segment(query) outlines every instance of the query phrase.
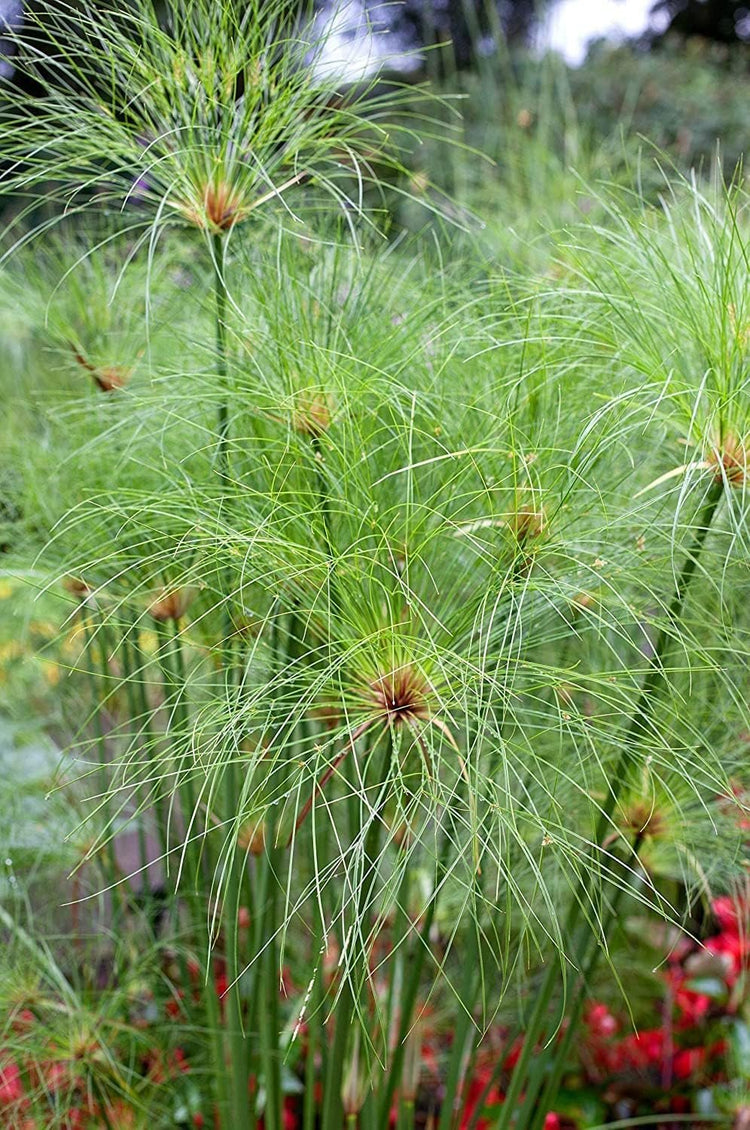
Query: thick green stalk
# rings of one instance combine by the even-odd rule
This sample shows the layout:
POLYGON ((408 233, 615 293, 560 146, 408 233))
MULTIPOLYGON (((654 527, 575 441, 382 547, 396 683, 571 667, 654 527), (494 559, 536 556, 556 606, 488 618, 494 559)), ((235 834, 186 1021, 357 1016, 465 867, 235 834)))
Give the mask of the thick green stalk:
MULTIPOLYGON (((275 938, 263 939, 266 948, 259 960, 259 1026, 261 1063, 265 1093, 264 1130, 282 1130, 283 1122, 281 1076, 281 1058, 278 1044, 280 1027, 278 1002, 279 994, 277 948, 275 938)), ((267 925, 264 933, 272 935, 276 928, 278 898, 277 893, 276 867, 281 849, 271 844, 266 866, 270 879, 266 912, 264 918, 267 925)))
MULTIPOLYGON (((476 1101, 475 1108, 468 1124, 466 1130, 476 1130, 481 1119, 484 1123, 484 1106, 492 1090, 497 1084, 504 1070, 505 1059, 501 1054, 497 1059, 496 1063, 476 1101)), ((518 1029, 513 1028, 509 1037, 505 1038, 505 1047, 512 1048, 519 1034, 518 1029)))
POLYGON ((174 621, 171 639, 164 625, 159 625, 157 634, 159 639, 158 660, 168 701, 171 693, 173 700, 170 710, 173 722, 167 735, 172 748, 177 744, 177 778, 176 785, 185 838, 184 854, 192 896, 200 893, 202 874, 202 860, 201 849, 195 838, 201 831, 196 812, 197 805, 191 765, 187 765, 187 770, 183 775, 180 763, 180 745, 187 740, 189 721, 186 699, 187 688, 179 621, 174 621))
MULTIPOLYGON (((144 672, 147 666, 147 660, 140 646, 137 626, 133 626, 132 652, 134 659, 134 674, 139 676, 135 681, 135 687, 139 712, 142 719, 141 729, 149 763, 153 766, 155 759, 155 741, 152 726, 152 707, 148 700, 144 672)), ((168 864, 167 818, 164 808, 164 798, 157 793, 154 797, 154 805, 156 816, 155 825, 158 847, 163 857, 165 870, 168 864)))
MULTIPOLYGON (((324 962, 325 928, 324 913, 321 907, 315 915, 315 926, 312 943, 312 953, 316 965, 310 999, 307 1010, 308 1047, 305 1068, 305 1085, 303 1115, 303 1130, 315 1130, 316 1122, 316 1056, 320 1050, 322 1065, 321 1077, 325 1076, 326 1054, 324 972, 323 968, 324 962)), ((312 866, 314 869, 316 853, 319 858, 326 859, 328 854, 328 824, 323 822, 322 830, 318 838, 313 853, 312 866)), ((315 830, 311 828, 311 835, 317 835, 315 830)), ((321 901, 326 893, 321 891, 321 901)))
POLYGON ((324 547, 328 563, 328 584, 330 613, 333 617, 338 613, 340 605, 334 569, 336 558, 331 509, 331 498, 327 476, 323 461, 323 451, 320 438, 316 437, 311 441, 315 464, 315 480, 319 506, 322 518, 324 547))
MULTIPOLYGON (((179 746, 186 741, 189 721, 186 699, 187 690, 185 664, 182 649, 180 622, 175 619, 171 639, 162 625, 157 633, 159 640, 158 657, 165 688, 173 693, 174 699, 171 711, 173 726, 170 744, 174 745, 174 736, 177 740, 179 759, 179 746)), ((178 791, 180 798, 180 808, 186 836, 189 828, 191 840, 196 833, 196 798, 191 768, 188 764, 186 774, 181 774, 182 767, 178 759, 178 791)), ((199 878, 201 864, 196 860, 192 869, 194 882, 199 878)), ((186 854, 196 855, 196 846, 191 844, 186 850, 186 854)))
POLYGON ((413 1099, 404 1099, 399 1104, 397 1124, 397 1130, 414 1130, 415 1120, 415 1103, 413 1099))
MULTIPOLYGON (((86 649, 92 666, 87 667, 92 694, 99 766, 98 780, 103 798, 103 811, 105 819, 109 818, 110 808, 107 797, 109 780, 107 746, 102 717, 103 703, 102 689, 106 688, 111 677, 108 663, 103 624, 100 623, 97 635, 98 648, 94 649, 94 635, 89 629, 86 619, 86 610, 84 605, 81 609, 81 621, 86 649)), ((112 829, 103 851, 104 867, 107 885, 111 889, 113 913, 117 907, 122 913, 126 911, 127 897, 120 881, 120 875, 116 857, 114 832, 112 829)))
MULTIPOLYGON (((199 937, 205 921, 205 908, 201 898, 202 881, 202 856, 198 844, 192 841, 195 831, 195 824, 191 825, 191 819, 195 811, 196 802, 190 767, 179 787, 180 807, 185 833, 189 838, 185 845, 184 854, 187 873, 187 904, 194 936, 199 937)), ((180 635, 180 623, 175 621, 171 639, 163 625, 158 625, 159 650, 158 659, 165 687, 174 692, 173 718, 177 739, 186 737, 189 720, 186 701, 186 675, 180 635)), ((232 1098, 227 1084, 226 1061, 222 1018, 214 981, 211 959, 209 954, 201 997, 215 1063, 215 1095, 222 1123, 228 1119, 232 1110, 232 1098)), ((183 980, 188 983, 187 974, 183 968, 183 980)), ((170 741, 174 742, 174 735, 170 735, 170 741)))
MULTIPOLYGON (((624 736, 623 746, 611 779, 609 795, 600 814, 594 839, 594 853, 607 831, 620 793, 626 782, 633 758, 632 743, 647 733, 656 701, 656 694, 665 678, 664 667, 672 639, 671 631, 665 627, 659 632, 650 669, 644 681, 632 716, 624 736)), ((556 963, 550 962, 543 978, 532 1015, 526 1027, 522 1051, 512 1074, 497 1130, 508 1130, 512 1124, 516 1130, 525 1130, 525 1122, 516 1119, 518 1101, 526 1083, 531 1060, 548 1021, 548 1012, 558 981, 556 963)), ((669 629, 680 623, 687 593, 696 570, 704 543, 723 495, 723 482, 717 479, 710 489, 698 517, 697 526, 677 583, 668 612, 669 629)), ((564 936, 576 936, 581 905, 587 898, 586 880, 582 878, 579 882, 566 920, 564 936)), ((536 1099, 538 1088, 528 1090, 524 1104, 524 1114, 536 1099)))
POLYGON ((222 235, 216 233, 213 237, 214 282, 216 325, 216 366, 219 383, 218 425, 219 441, 217 460, 220 477, 225 480, 228 470, 228 444, 229 422, 227 378, 228 367, 227 362, 226 330, 227 291, 224 273, 224 243, 222 235))
MULTIPOLYGON (((318 1050, 323 1044, 323 998, 322 969, 319 965, 315 970, 307 1014, 307 1047, 305 1065, 305 1077, 303 1103, 303 1130, 314 1130, 316 1118, 315 1086, 316 1082, 316 1058, 318 1050)), ((319 936, 316 930, 316 939, 322 943, 322 930, 319 936)), ((318 945, 318 952, 322 946, 318 945)), ((323 960, 322 955, 319 960, 323 960)))
MULTIPOLYGON (((243 874, 243 861, 235 842, 228 846, 227 884, 223 906, 223 921, 227 978, 230 986, 226 1009, 228 1036, 231 1055, 232 1126, 238 1130, 251 1126, 252 1115, 248 1095, 248 1048, 243 1028, 242 1003, 238 978, 240 973, 239 958, 238 918, 243 874)), ((223 492, 226 487, 229 470, 229 414, 227 377, 228 371, 226 329, 226 318, 228 299, 224 269, 224 236, 217 232, 213 237, 214 284, 216 330, 216 367, 219 383, 217 464, 223 492)), ((231 836, 238 794, 236 765, 230 757, 225 767, 224 778, 225 817, 231 836)), ((228 605, 230 582, 224 575, 222 596, 225 612, 222 663, 228 689, 231 677, 232 623, 228 605)))
MULTIPOLYGON (((140 743, 138 740, 140 732, 136 722, 138 716, 133 679, 134 668, 128 632, 124 631, 121 637, 121 658, 128 709, 130 727, 137 747, 140 743)), ((148 882, 148 866, 149 862, 144 818, 146 803, 143 786, 139 786, 137 790, 138 801, 137 826, 139 865, 142 882, 142 890, 145 906, 149 897, 148 882)))
MULTIPOLYGON (((322 1128, 336 1130, 343 1123, 342 1080, 351 1028, 356 1021, 356 1013, 360 998, 359 991, 352 983, 354 972, 350 971, 342 986, 335 1017, 334 1041, 329 1058, 323 1098, 322 1128)), ((384 736, 384 751, 376 780, 379 797, 378 809, 372 814, 365 838, 362 879, 357 894, 354 913, 354 920, 363 939, 367 936, 366 923, 377 875, 377 855, 381 832, 381 816, 385 798, 385 788, 392 755, 391 737, 389 733, 384 736)))

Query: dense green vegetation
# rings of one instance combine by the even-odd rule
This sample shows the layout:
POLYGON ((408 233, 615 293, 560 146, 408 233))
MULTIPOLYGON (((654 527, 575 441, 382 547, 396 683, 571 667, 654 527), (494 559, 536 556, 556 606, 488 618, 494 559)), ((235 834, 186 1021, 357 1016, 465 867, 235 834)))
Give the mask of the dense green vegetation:
MULTIPOLYGON (((375 90, 378 118, 301 78, 267 23, 239 48, 232 5, 195 1, 193 27, 136 25, 142 53, 107 89, 104 55, 74 57, 71 83, 32 119, 17 106, 6 120, 19 163, 8 181, 6 252, 1 273, 0 566, 0 814, 3 818, 0 1109, 11 1127, 201 1126, 368 1130, 592 1127, 617 1119, 707 1119, 741 1128, 748 1106, 746 963, 748 492, 750 301, 748 204, 741 168, 744 64, 728 89, 719 57, 598 51, 573 75, 556 60, 490 59, 417 108, 415 92, 375 90), (717 135, 727 163, 712 162, 717 135)), ((134 33, 114 21, 108 47, 122 63, 134 33)))

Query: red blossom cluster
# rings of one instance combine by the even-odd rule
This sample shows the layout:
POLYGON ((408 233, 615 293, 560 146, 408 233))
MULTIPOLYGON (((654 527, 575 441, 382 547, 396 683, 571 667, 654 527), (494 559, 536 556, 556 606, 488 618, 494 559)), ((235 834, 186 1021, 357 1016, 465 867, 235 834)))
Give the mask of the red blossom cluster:
MULTIPOLYGON (((716 930, 702 945, 683 934, 671 953, 667 968, 660 977, 663 993, 653 1004, 659 1023, 633 1031, 631 1019, 619 1019, 604 1002, 592 1001, 585 1010, 582 1038, 575 1062, 569 1068, 583 1087, 594 1091, 614 1112, 649 1113, 656 1108, 680 1114, 693 1111, 692 1096, 697 1089, 725 1081, 726 1040, 716 1037, 716 1022, 736 1014, 742 1002, 743 974, 750 969, 750 900, 720 896, 710 904, 716 930)), ((504 1101, 503 1087, 523 1048, 522 1037, 507 1046, 500 1035, 495 1047, 479 1056, 464 1089, 460 1129, 490 1130, 504 1101)), ((576 1124, 567 1116, 551 1113, 546 1117, 545 1130, 559 1130, 576 1124)))
MULTIPOLYGON (((716 1035, 716 1021, 736 1015, 742 1005, 746 975, 750 967, 750 899, 721 896, 711 903, 715 930, 702 945, 684 934, 673 948, 660 979, 663 991, 654 1006, 658 1022, 634 1031, 630 1020, 618 1017, 602 1001, 591 1001, 585 1010, 582 1035, 570 1071, 585 1089, 594 1090, 611 1111, 632 1113, 670 1111, 678 1114, 692 1112, 694 1091, 725 1081, 725 1041, 716 1035)), ((111 1058, 94 1032, 80 1037, 74 1045, 63 1048, 45 1031, 43 1017, 27 1007, 16 1012, 11 1026, 12 1046, 0 1047, 0 1125, 11 1130, 42 1130, 46 1108, 63 1114, 65 1130, 91 1130, 106 1123, 127 1130, 142 1125, 141 1116, 116 1095, 106 1099, 107 1085, 92 1086, 92 1078, 104 1075, 111 1058)), ((496 1028, 478 1055, 462 1089, 459 1130, 491 1130, 505 1101, 504 1088, 523 1047, 523 1038, 509 1039, 505 1032, 496 1028)), ((443 1098, 441 1065, 446 1047, 446 1034, 435 1029, 428 1009, 422 1010, 421 1089, 430 1096, 426 1107, 434 1112, 443 1098)), ((140 1072, 143 1083, 172 1087, 191 1068, 183 1048, 154 1046, 140 1057, 140 1072)), ((177 970, 167 969, 173 992, 163 1006, 167 1018, 182 1018, 200 998, 204 973, 198 963, 187 960, 185 983, 180 983, 177 970)), ((569 1113, 548 1113, 543 1130, 572 1130, 578 1124, 569 1113)), ((299 1097, 287 1097, 284 1106, 284 1130, 299 1130, 299 1097)), ((224 963, 217 959, 212 968, 214 991, 221 1000, 229 988, 224 963)), ((219 1126, 217 1116, 191 1110, 190 1117, 196 1129, 219 1126)), ((294 992, 290 974, 285 970, 284 993, 294 992)), ((257 1094, 257 1080, 249 1080, 249 1100, 257 1094)))
POLYGON ((663 1001, 657 1003, 660 1024, 634 1032, 621 1023, 602 1002, 591 1002, 585 1013, 585 1037, 582 1061, 588 1081, 608 1093, 638 1092, 632 1081, 637 1077, 649 1083, 651 1096, 660 1090, 667 1108, 680 1113, 692 1111, 691 1093, 697 1088, 724 1081, 726 1040, 715 1038, 715 1021, 736 1014, 742 1000, 740 976, 750 967, 750 902, 723 896, 712 901, 712 914, 718 930, 701 945, 684 935, 670 955, 669 965, 661 978, 664 989, 663 1001))

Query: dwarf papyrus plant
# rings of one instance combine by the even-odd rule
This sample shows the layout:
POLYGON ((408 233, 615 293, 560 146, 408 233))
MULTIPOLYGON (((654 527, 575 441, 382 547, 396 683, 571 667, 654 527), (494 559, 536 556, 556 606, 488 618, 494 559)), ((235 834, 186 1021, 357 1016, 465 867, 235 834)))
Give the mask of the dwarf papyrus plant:
MULTIPOLYGON (((15 70, 27 88, 21 94, 14 84, 3 89, 4 191, 15 201, 16 213, 9 237, 14 251, 27 238, 21 225, 31 220, 31 236, 66 215, 94 208, 120 216, 118 228, 132 239, 122 269, 144 243, 149 264, 163 230, 177 225, 204 235, 213 265, 215 341, 215 401, 218 407, 217 472, 223 484, 228 476, 227 306, 226 251, 230 235, 268 206, 282 206, 293 223, 299 220, 289 201, 292 190, 308 213, 323 195, 350 215, 363 212, 365 186, 387 167, 399 167, 393 140, 403 129, 398 122, 399 93, 384 89, 342 89, 332 68, 318 67, 320 25, 303 6, 283 0, 245 4, 204 0, 158 4, 139 0, 116 9, 101 5, 44 3, 33 10, 16 38, 15 70)), ((102 365, 71 341, 74 359, 105 394, 121 391, 133 370, 123 359, 102 365)), ((181 598, 167 590, 151 603, 157 623, 178 623, 181 598)), ((236 983, 236 917, 227 923, 230 982, 236 983)), ((227 813, 231 815, 238 784, 229 765, 225 785, 227 813)), ((239 1071, 233 1098, 235 1114, 247 1100, 246 1080, 239 1071)), ((222 667, 230 668, 231 622, 225 618, 222 667)), ((235 1060, 243 1056, 238 1002, 234 1014, 235 1060)), ((122 661, 138 663, 138 648, 129 649, 125 640, 122 661)), ((100 662, 106 671, 105 637, 100 629, 100 662)), ((236 892, 241 881, 235 865, 229 864, 236 892)), ((179 649, 168 660, 180 665, 179 649)))
MULTIPOLYGON (((216 418, 214 311, 204 297, 212 266, 197 257, 177 316, 122 388, 85 379, 79 408, 58 424, 71 447, 59 505, 68 514, 55 530, 45 558, 53 575, 68 574, 68 603, 95 663, 89 720, 81 728, 76 752, 99 852, 129 826, 143 826, 157 843, 169 887, 178 886, 182 928, 168 937, 179 954, 202 954, 200 985, 183 1003, 192 1031, 207 1034, 207 1091, 225 1125, 282 1126, 284 1094, 304 1088, 298 1103, 305 1127, 386 1126, 395 1103, 402 1126, 414 1126, 420 1034, 436 1012, 453 1032, 437 1119, 443 1130, 460 1121, 465 1082, 482 1036, 510 1012, 527 1035, 515 1075, 500 1080, 514 1099, 496 1112, 506 1125, 533 1126, 553 1102, 565 1057, 538 1054, 557 1029, 570 990, 576 1007, 625 899, 677 916, 638 859, 661 834, 679 846, 688 878, 722 868, 736 841, 713 835, 712 803, 729 789, 733 742, 748 723, 739 680, 745 649, 740 630, 726 644, 728 602, 741 609, 742 573, 731 528, 743 528, 740 474, 703 449, 670 475, 665 372, 636 375, 631 360, 647 331, 619 340, 605 298, 615 286, 581 289, 567 257, 565 283, 530 300, 501 282, 478 290, 399 250, 373 255, 332 240, 300 242, 285 234, 267 252, 249 244, 237 249, 224 319, 226 432, 216 418), (214 961, 225 962, 230 1006, 223 1018, 211 984, 214 961)), ((593 264, 615 271, 608 233, 588 229, 593 264)), ((670 245, 670 226, 649 213, 632 230, 670 245)), ((655 302, 626 307, 645 327, 655 302)), ((727 259, 718 228, 709 237, 719 263, 727 259)))
POLYGON ((525 1041, 512 1074, 498 1056, 502 1127, 540 1126, 564 1073, 566 1044, 553 1043, 569 998, 569 1040, 590 978, 626 899, 676 917, 646 867, 650 844, 667 833, 683 856, 686 877, 709 882, 736 845, 723 834, 706 861, 716 795, 729 794, 736 736, 749 726, 740 684, 747 652, 742 625, 745 465, 744 368, 745 242, 739 205, 688 195, 694 214, 613 211, 611 228, 585 228, 585 256, 563 255, 557 284, 475 283, 475 264, 449 278, 418 252, 360 250, 322 216, 303 242, 267 217, 301 215, 323 190, 349 209, 385 144, 395 107, 370 100, 368 112, 306 66, 314 51, 286 4, 196 3, 47 11, 19 46, 19 67, 43 89, 36 111, 9 96, 9 188, 30 202, 79 212, 92 243, 53 279, 45 305, 60 368, 80 394, 50 426, 60 445, 28 457, 55 478, 59 513, 44 559, 86 653, 75 665, 87 688, 71 745, 79 795, 91 796, 83 864, 101 860, 117 930, 132 920, 136 876, 123 876, 116 843, 135 827, 144 877, 158 857, 165 886, 176 894, 159 937, 181 977, 180 1013, 202 1056, 204 1094, 223 1127, 281 1128, 290 1094, 306 1128, 383 1130, 395 1112, 402 1128, 415 1126, 421 1034, 434 1016, 447 1018, 442 1097, 431 1113, 441 1130, 460 1124, 465 1085, 482 1036, 510 1013, 525 1041), (151 300, 174 287, 180 301, 157 335, 144 316, 142 345, 130 315, 139 271, 151 300), (116 233, 132 236, 119 265, 91 218, 96 203, 116 213, 116 233), (668 436, 681 411, 689 450, 672 463, 668 436))
MULTIPOLYGON (((645 664, 631 714, 612 735, 619 752, 608 778, 592 848, 597 855, 616 844, 615 828, 626 834, 628 867, 638 871, 654 841, 678 843, 687 865, 692 852, 684 838, 687 811, 678 778, 692 782, 702 803, 709 761, 721 773, 739 769, 736 757, 746 650, 743 614, 746 562, 749 415, 747 364, 748 256, 747 199, 719 183, 703 190, 694 182, 667 185, 660 207, 649 206, 635 194, 595 196, 609 222, 582 228, 578 242, 562 254, 558 272, 574 285, 546 298, 558 307, 559 325, 573 327, 586 365, 604 369, 627 415, 642 416, 643 440, 624 456, 637 464, 642 484, 635 492, 628 517, 641 560, 631 593, 645 664)), ((559 1089, 590 979, 617 923, 621 892, 604 897, 592 923, 586 908, 597 885, 588 863, 575 886, 565 929, 572 967, 579 979, 560 1046, 534 1064, 533 1049, 555 1029, 550 1007, 555 995, 555 973, 548 968, 526 1026, 524 1050, 513 1073, 498 1126, 541 1127, 559 1089)), ((692 862, 702 866, 703 851, 692 862)))
POLYGON ((315 66, 323 44, 319 22, 311 21, 307 7, 287 0, 210 3, 206 0, 156 3, 139 0, 117 7, 86 3, 48 3, 33 6, 15 39, 15 73, 36 92, 32 99, 11 84, 3 86, 4 189, 36 209, 43 202, 68 214, 94 204, 125 212, 124 222, 153 242, 165 226, 178 224, 223 237, 271 201, 286 203, 288 191, 306 181, 355 209, 361 206, 363 185, 373 179, 373 164, 397 165, 393 141, 399 136, 398 107, 404 96, 382 85, 377 90, 342 87, 333 68, 315 66))

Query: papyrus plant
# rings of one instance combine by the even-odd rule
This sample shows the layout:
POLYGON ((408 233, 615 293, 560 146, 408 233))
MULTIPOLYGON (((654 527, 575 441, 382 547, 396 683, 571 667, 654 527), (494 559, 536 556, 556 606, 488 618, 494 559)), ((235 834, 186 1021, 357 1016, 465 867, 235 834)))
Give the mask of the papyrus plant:
MULTIPOLYGON (((420 1034, 436 1006, 454 1037, 441 1065, 446 1089, 432 1116, 442 1130, 460 1125, 465 1082, 483 1035, 501 1016, 525 1038, 513 1073, 497 1060, 506 1100, 495 1121, 518 1130, 539 1126, 554 1102, 586 986, 626 899, 676 916, 639 857, 666 827, 685 855, 687 876, 712 824, 711 800, 729 790, 731 736, 748 725, 740 681, 747 652, 741 617, 745 423, 740 345, 728 369, 705 345, 743 338, 745 240, 736 204, 712 212, 697 196, 698 234, 675 239, 669 217, 619 215, 626 232, 586 229, 584 262, 565 260, 556 288, 449 277, 404 250, 360 254, 327 224, 305 245, 275 228, 272 250, 247 240, 227 268, 227 240, 267 204, 283 202, 315 170, 327 187, 342 168, 334 134, 371 140, 374 128, 319 94, 282 7, 194 4, 132 9, 80 28, 80 52, 44 63, 45 97, 39 118, 10 113, 16 164, 8 185, 78 205, 115 200, 146 240, 129 253, 153 269, 163 228, 196 229, 209 240, 159 349, 144 348, 138 370, 116 388, 88 380, 80 411, 67 415, 70 473, 44 560, 53 578, 68 577, 69 614, 86 642, 90 709, 76 723, 81 790, 92 793, 92 853, 102 853, 132 824, 155 838, 168 889, 176 891, 168 943, 185 966, 200 953, 199 988, 185 1003, 186 1021, 205 1044, 206 1088, 222 1126, 283 1126, 284 1092, 301 1083, 304 1128, 415 1126, 420 1034), (688 458, 667 459, 674 409, 688 410, 688 458), (225 962, 225 1013, 213 990, 213 960, 225 962), (675 387, 672 358, 679 345, 686 358, 675 387), (683 301, 679 334, 667 325, 683 301), (567 1010, 566 1039, 553 1040, 567 1010)), ((123 895, 114 912, 126 923, 132 898, 111 851, 106 882, 123 895)), ((714 864, 723 866, 735 843, 722 836, 714 864)), ((110 288, 115 337, 118 291, 128 273, 110 288)), ((33 41, 21 64, 36 69, 33 41)), ((151 863, 144 833, 140 871, 151 863)), ((150 285, 169 288, 168 271, 150 285)))
MULTIPOLYGON (((178 883, 196 947, 205 936, 236 971, 234 1024, 206 999, 190 1020, 212 1033, 214 1095, 225 1123, 280 1125, 289 1064, 304 1084, 304 1124, 386 1126, 394 1102, 404 1127, 416 1119, 413 1063, 427 1001, 451 1016, 454 1043, 443 1065, 446 1093, 436 1119, 446 1129, 460 1120, 464 1083, 482 1036, 498 1017, 516 1014, 525 1040, 514 1076, 501 1079, 509 1099, 497 1113, 503 1125, 540 1125, 565 1069, 565 1042, 541 1055, 572 995, 571 1032, 586 983, 627 900, 676 915, 637 856, 666 833, 680 846, 687 878, 712 826, 711 805, 734 769, 731 737, 747 725, 740 685, 744 651, 741 631, 707 645, 743 592, 732 530, 743 528, 742 485, 706 450, 676 475, 665 462, 672 407, 662 373, 637 378, 597 296, 569 287, 512 304, 503 285, 480 293, 431 275, 418 263, 282 239, 268 256, 249 249, 236 259, 226 322, 225 398, 230 418, 223 475, 216 477, 212 321, 198 275, 173 344, 116 394, 87 385, 87 395, 122 407, 114 428, 87 410, 78 415, 81 450, 69 514, 52 539, 47 560, 97 594, 74 613, 86 620, 109 724, 103 759, 111 775, 102 841, 129 823, 157 820, 170 884, 178 883), (110 483, 101 479, 101 458, 114 448, 128 452, 110 483), (224 1074, 224 1024, 231 1034, 231 1074, 224 1074), (278 975, 287 961, 294 976, 281 998, 278 975)), ((735 843, 722 834, 712 865, 724 868, 735 843)), ((96 755, 101 738, 93 732, 78 753, 96 755)))

